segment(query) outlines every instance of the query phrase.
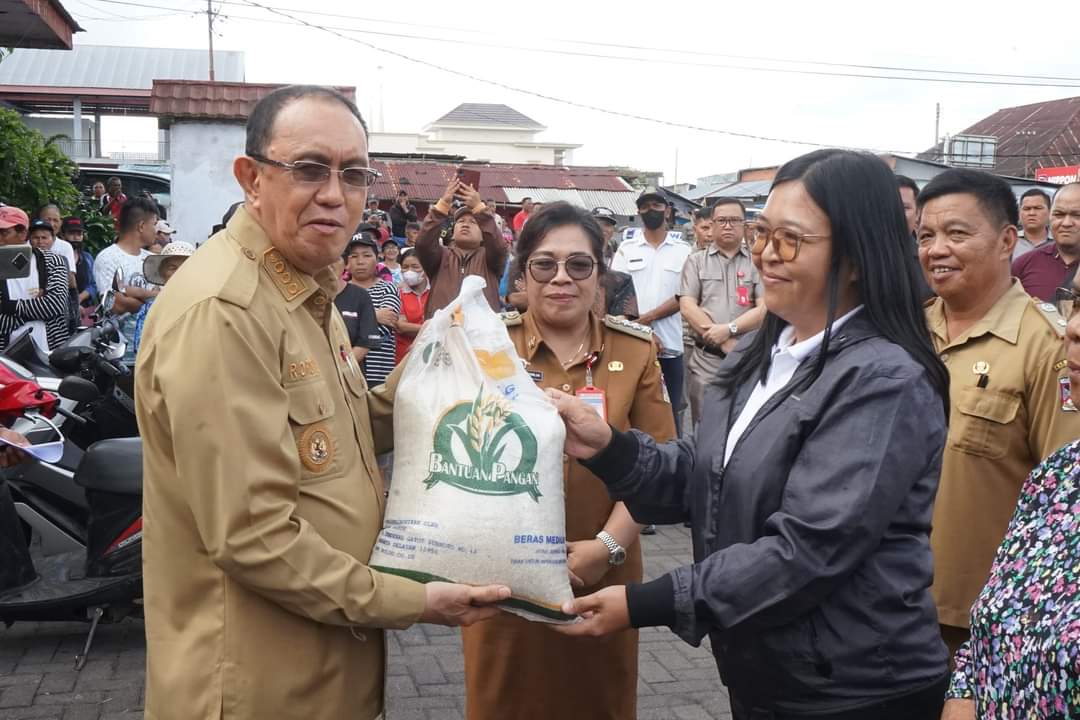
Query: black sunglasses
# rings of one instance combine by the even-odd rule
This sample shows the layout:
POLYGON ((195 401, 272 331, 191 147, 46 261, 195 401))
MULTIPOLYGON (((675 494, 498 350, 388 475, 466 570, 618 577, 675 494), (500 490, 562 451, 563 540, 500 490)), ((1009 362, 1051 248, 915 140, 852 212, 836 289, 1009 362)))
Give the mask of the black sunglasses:
POLYGON ((592 275, 597 263, 590 255, 573 255, 564 260, 560 261, 547 257, 542 257, 529 260, 527 266, 530 274, 537 283, 548 283, 556 277, 560 265, 564 267, 567 274, 572 280, 585 280, 592 275))

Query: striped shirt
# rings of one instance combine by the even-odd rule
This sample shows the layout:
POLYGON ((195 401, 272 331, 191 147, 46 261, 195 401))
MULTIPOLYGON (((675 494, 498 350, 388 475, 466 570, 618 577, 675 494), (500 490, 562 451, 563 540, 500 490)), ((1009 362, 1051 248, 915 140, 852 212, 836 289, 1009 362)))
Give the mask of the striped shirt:
MULTIPOLYGON (((384 337, 380 347, 369 350, 362 364, 363 374, 369 386, 374 386, 383 383, 395 366, 396 332, 392 327, 379 324, 378 331, 384 337)), ((367 291, 376 310, 383 308, 392 309, 396 314, 400 314, 401 304, 397 289, 394 285, 384 280, 377 280, 367 291)))

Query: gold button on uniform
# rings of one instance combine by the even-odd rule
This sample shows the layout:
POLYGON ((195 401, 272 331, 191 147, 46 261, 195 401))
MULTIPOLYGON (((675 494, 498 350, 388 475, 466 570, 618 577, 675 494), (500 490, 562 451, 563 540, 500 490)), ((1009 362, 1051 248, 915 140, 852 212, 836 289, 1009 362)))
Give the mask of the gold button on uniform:
POLYGON ((248 260, 255 260, 255 256, 254 252, 250 249, 245 246, 242 251, 245 256, 248 260))
POLYGON ((318 306, 324 306, 327 302, 327 298, 321 294, 315 295, 314 303, 318 306))

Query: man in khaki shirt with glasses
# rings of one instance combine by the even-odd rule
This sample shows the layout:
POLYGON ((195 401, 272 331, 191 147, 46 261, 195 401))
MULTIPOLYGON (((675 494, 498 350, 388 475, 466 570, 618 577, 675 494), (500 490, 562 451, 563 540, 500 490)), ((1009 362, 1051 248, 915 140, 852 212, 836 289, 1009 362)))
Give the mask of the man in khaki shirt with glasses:
POLYGON ((931 540, 935 563, 933 591, 944 638, 954 653, 968 635, 970 609, 986 581, 995 554, 1013 514, 1021 486, 1031 470, 1064 443, 1080 436, 1080 417, 1062 391, 1067 385, 1063 340, 1066 323, 1053 305, 1030 297, 1010 274, 1010 259, 1017 240, 1018 209, 1011 188, 1004 180, 980 171, 953 168, 935 177, 918 195, 920 218, 917 234, 920 262, 937 297, 926 304, 927 320, 936 349, 950 372, 950 424, 934 513, 931 540))
POLYGON ((720 198, 712 207, 711 243, 706 249, 691 254, 684 265, 680 281, 679 302, 684 321, 691 327, 693 345, 687 362, 688 380, 687 385, 693 421, 697 423, 701 416, 704 393, 726 355, 736 344, 739 336, 760 326, 765 316, 764 299, 759 275, 751 260, 751 255, 744 242, 745 209, 740 200, 720 198))
POLYGON ((292 718, 303 720, 372 720, 382 714, 385 655, 383 628, 402 628, 417 622, 464 625, 496 614, 490 603, 508 597, 508 588, 419 583, 378 572, 365 565, 381 528, 385 495, 374 456, 392 445, 392 404, 396 375, 375 391, 368 390, 354 357, 346 328, 333 302, 339 282, 331 268, 359 222, 369 186, 378 175, 369 168, 366 129, 353 103, 334 91, 311 85, 279 88, 257 104, 249 118, 246 153, 234 162, 234 173, 246 196, 242 209, 183 265, 153 306, 144 331, 136 373, 137 414, 144 443, 144 569, 147 658, 147 719, 292 718))

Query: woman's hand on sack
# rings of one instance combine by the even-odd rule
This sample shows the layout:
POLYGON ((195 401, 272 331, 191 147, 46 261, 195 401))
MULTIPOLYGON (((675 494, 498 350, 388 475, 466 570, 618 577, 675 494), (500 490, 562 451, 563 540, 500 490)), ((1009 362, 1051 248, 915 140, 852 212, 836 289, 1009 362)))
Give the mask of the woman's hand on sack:
POLYGON ((607 447, 612 438, 612 430, 594 409, 576 397, 549 387, 545 392, 558 411, 566 426, 565 453, 577 459, 590 459, 607 447))
MULTIPOLYGON (((28 457, 25 452, 17 448, 6 445, 0 446, 0 468, 5 468, 17 465, 25 461, 28 457)), ((29 444, 28 440, 21 434, 5 428, 0 428, 0 436, 9 442, 24 446, 29 444)))
POLYGON ((941 718, 941 720, 976 720, 976 705, 974 701, 969 699, 961 699, 951 698, 946 700, 941 718))
POLYGON ((552 626, 554 630, 564 635, 580 637, 582 636, 597 637, 628 629, 630 624, 625 585, 617 585, 604 588, 593 594, 569 601, 563 605, 563 613, 570 615, 581 615, 582 621, 578 623, 552 626))
POLYGON ((570 575, 571 585, 576 588, 592 587, 601 581, 611 567, 610 560, 611 555, 606 546, 600 541, 596 539, 581 541, 567 543, 567 562, 570 575))
POLYGON ((501 611, 494 604, 510 598, 511 589, 503 585, 473 586, 441 582, 432 582, 425 585, 426 602, 424 611, 420 618, 420 622, 450 626, 468 626, 495 616, 501 611))

